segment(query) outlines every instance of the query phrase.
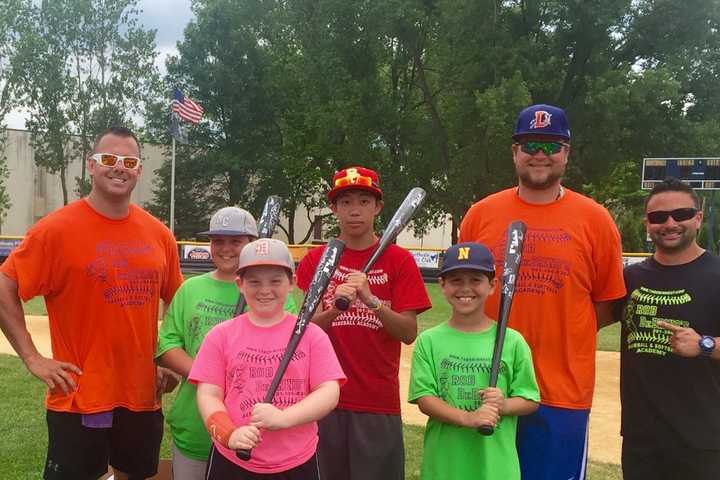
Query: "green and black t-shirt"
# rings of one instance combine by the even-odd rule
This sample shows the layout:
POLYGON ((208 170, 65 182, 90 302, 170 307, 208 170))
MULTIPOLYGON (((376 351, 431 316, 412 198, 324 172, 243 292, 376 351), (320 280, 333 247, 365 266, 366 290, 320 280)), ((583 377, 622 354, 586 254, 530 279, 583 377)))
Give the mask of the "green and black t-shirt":
POLYGON ((622 414, 622 433, 625 438, 646 439, 672 438, 697 449, 720 449, 720 362, 703 357, 685 358, 673 354, 670 342, 670 332, 656 325, 657 320, 695 329, 700 335, 720 336, 720 259, 707 252, 691 262, 683 265, 668 266, 660 264, 651 257, 644 261, 627 267, 624 272, 627 290, 626 307, 622 315, 621 382, 622 414))

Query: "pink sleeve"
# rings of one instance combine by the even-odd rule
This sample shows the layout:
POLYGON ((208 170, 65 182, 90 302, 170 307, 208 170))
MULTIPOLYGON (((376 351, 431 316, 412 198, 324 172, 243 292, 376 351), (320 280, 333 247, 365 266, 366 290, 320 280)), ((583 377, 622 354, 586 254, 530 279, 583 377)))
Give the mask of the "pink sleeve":
POLYGON ((400 259, 401 263, 396 275, 391 284, 392 288, 392 310, 399 313, 407 311, 414 311, 419 314, 431 308, 431 303, 421 275, 413 256, 408 251, 402 251, 404 258, 400 259))
POLYGON ((309 381, 310 389, 312 390, 322 383, 333 380, 338 380, 341 386, 345 383, 346 377, 340 365, 334 350, 327 335, 321 328, 314 324, 309 324, 306 333, 310 341, 310 351, 311 349, 309 372, 309 381))
POLYGON ((205 338, 195 358, 187 380, 194 384, 205 383, 213 384, 225 389, 226 361, 224 343, 225 345, 225 330, 222 323, 212 329, 205 338))

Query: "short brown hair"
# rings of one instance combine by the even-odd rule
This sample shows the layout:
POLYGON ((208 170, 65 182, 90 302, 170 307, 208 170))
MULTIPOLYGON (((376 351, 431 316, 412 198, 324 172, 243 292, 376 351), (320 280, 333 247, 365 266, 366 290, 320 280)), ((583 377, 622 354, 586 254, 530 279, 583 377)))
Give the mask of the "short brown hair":
POLYGON ((127 138, 132 138, 137 145, 138 149, 138 155, 141 151, 140 143, 137 137, 132 130, 126 127, 120 126, 113 126, 106 129, 96 136, 93 146, 93 153, 101 153, 97 151, 97 147, 100 142, 105 136, 109 135, 113 135, 118 137, 127 138))
POLYGON ((645 210, 647 210, 647 206, 650 200, 653 196, 661 193, 670 191, 681 192, 688 194, 694 202, 695 208, 699 210, 701 206, 699 198, 696 192, 687 184, 673 177, 669 177, 664 180, 656 184, 655 185, 645 200, 645 210))

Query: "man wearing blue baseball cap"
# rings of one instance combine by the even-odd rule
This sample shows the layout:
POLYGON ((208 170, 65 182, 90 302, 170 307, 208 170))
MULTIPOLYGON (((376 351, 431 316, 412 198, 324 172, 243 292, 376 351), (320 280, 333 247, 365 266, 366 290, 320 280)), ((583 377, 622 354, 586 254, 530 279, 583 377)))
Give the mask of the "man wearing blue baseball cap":
MULTIPOLYGON (((523 480, 584 479, 586 464, 588 422, 594 387, 596 329, 612 322, 612 301, 625 296, 622 271, 620 234, 607 210, 591 199, 562 186, 561 181, 567 165, 570 148, 571 132, 565 112, 557 106, 538 104, 524 109, 518 116, 513 136, 512 154, 519 185, 496 193, 474 204, 461 223, 460 241, 476 241, 490 246, 499 266, 503 262, 505 235, 508 224, 515 220, 522 220, 528 225, 523 260, 509 325, 522 333, 531 348, 541 395, 541 405, 537 412, 518 419, 518 448, 523 480)), ((498 308, 498 295, 496 291, 487 301, 487 312, 494 317, 498 308)))

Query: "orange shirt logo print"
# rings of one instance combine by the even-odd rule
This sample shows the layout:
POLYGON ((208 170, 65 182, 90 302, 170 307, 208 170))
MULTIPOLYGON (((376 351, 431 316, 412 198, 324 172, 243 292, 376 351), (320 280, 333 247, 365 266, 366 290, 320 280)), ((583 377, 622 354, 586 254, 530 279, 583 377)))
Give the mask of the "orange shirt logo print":
MULTIPOLYGON (((571 240, 570 236, 565 230, 558 228, 529 228, 525 238, 523 266, 518 275, 516 293, 526 293, 539 295, 550 294, 557 294, 564 286, 572 270, 572 263, 568 257, 568 246, 571 240)), ((496 245, 492 250, 499 268, 502 269, 506 238, 501 243, 496 245)))
POLYGON ((144 305, 153 298, 158 290, 160 281, 158 271, 152 268, 142 268, 136 265, 147 265, 147 259, 154 254, 150 246, 138 241, 120 243, 110 242, 101 242, 96 245, 95 252, 95 258, 85 266, 85 275, 103 287, 102 295, 105 302, 122 306, 140 306, 144 305))

